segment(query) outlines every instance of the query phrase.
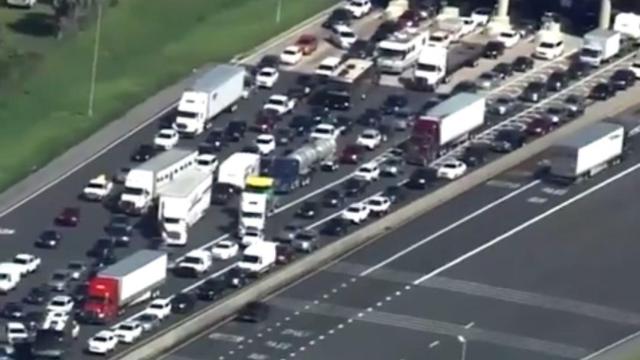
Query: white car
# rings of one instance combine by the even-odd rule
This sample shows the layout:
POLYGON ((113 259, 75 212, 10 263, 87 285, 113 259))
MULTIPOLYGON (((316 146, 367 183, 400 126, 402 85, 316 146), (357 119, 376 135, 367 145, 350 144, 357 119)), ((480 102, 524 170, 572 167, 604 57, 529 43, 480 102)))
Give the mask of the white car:
POLYGON ((429 46, 448 48, 452 41, 452 37, 449 32, 444 31, 437 31, 433 33, 432 33, 429 38, 427 44, 429 46))
POLYGON ((242 245, 247 247, 254 244, 265 240, 264 235, 262 231, 256 228, 253 228, 249 227, 245 229, 243 234, 241 240, 242 245))
POLYGON ((370 210, 366 204, 362 203, 357 203, 351 205, 341 213, 343 218, 350 221, 355 224, 359 224, 366 220, 370 214, 370 210))
POLYGON ((323 123, 315 126, 312 131, 310 135, 310 139, 329 139, 336 140, 340 133, 338 129, 332 124, 327 124, 323 123))
POLYGON ((493 14, 493 9, 489 8, 478 8, 474 10, 473 10, 470 17, 480 26, 486 26, 488 23, 490 19, 493 14))
POLYGON ((462 176, 466 173, 467 169, 467 165, 463 162, 458 160, 449 160, 440 165, 437 170, 437 177, 446 179, 453 180, 462 176))
POLYGON ((364 16, 370 12, 372 8, 371 2, 368 0, 349 0, 347 4, 344 8, 351 12, 352 16, 356 18, 360 18, 364 16))
POLYGON ((5 331, 8 344, 13 344, 26 341, 29 337, 28 331, 25 325, 19 322, 7 322, 5 331))
POLYGON ((379 146, 382 142, 383 138, 381 132, 376 129, 365 129, 359 136, 356 141, 356 144, 363 146, 370 150, 373 150, 379 146))
POLYGON ((118 340, 113 331, 107 330, 102 330, 88 340, 88 352, 95 354, 100 354, 104 355, 114 350, 118 342, 118 340))
POLYGON ((215 259, 226 260, 234 257, 238 254, 239 250, 239 246, 235 241, 224 240, 219 242, 212 247, 211 253, 215 259))
POLYGON ((171 299, 165 298, 163 299, 156 299, 152 301, 146 309, 145 313, 156 315, 161 321, 171 314, 171 299))
POLYGON ((196 165, 197 169, 201 170, 208 173, 213 173, 217 170, 219 163, 217 156, 213 154, 209 154, 203 153, 205 154, 199 154, 196 158, 196 165))
POLYGON ((632 64, 631 64, 629 68, 634 74, 636 78, 636 79, 640 79, 640 61, 635 60, 632 64))
POLYGON ((70 296, 64 295, 57 295, 52 298, 47 305, 46 309, 48 312, 65 314, 71 312, 74 306, 74 300, 70 296))
POLYGON ((139 322, 135 321, 127 321, 120 324, 114 329, 114 333, 119 342, 130 344, 135 342, 143 333, 143 329, 139 322))
POLYGON ((25 253, 15 255, 12 261, 20 270, 20 271, 23 276, 28 274, 33 273, 38 269, 41 264, 41 259, 37 256, 31 254, 25 253))
POLYGON ((369 162, 371 163, 364 164, 358 168, 354 174, 354 177, 365 180, 370 182, 378 180, 380 176, 380 169, 377 163, 369 162))
POLYGON ((173 129, 161 129, 154 138, 153 142, 156 147, 168 150, 174 147, 178 143, 179 139, 179 135, 177 131, 173 129))
POLYGON ((279 115, 283 115, 288 113, 292 111, 296 104, 296 99, 290 98, 285 95, 271 95, 268 100, 263 107, 266 111, 267 109, 274 110, 279 115))
POLYGON ((275 150, 276 146, 276 140, 274 135, 268 134, 261 134, 256 137, 255 144, 257 146, 258 150, 261 155, 269 155, 275 150))
POLYGON ((266 68, 261 69, 256 76, 256 86, 263 88, 272 88, 278 79, 279 77, 279 73, 277 69, 269 67, 264 67, 266 68))
POLYGON ((187 253, 181 261, 177 264, 178 268, 183 268, 193 269, 197 274, 202 274, 209 270, 212 264, 212 256, 210 252, 203 250, 196 249, 191 251, 187 253))
POLYGON ((302 50, 299 46, 293 45, 285 48, 280 55, 280 62, 286 65, 294 65, 300 62, 304 55, 302 50))
POLYGON ((340 57, 331 56, 324 59, 313 72, 317 75, 324 76, 331 76, 338 68, 342 61, 340 57))
POLYGON ((382 215, 387 213, 391 207, 391 203, 390 199, 384 196, 375 196, 367 200, 366 205, 374 215, 382 215))
POLYGON ((83 190, 82 196, 87 200, 95 201, 99 201, 105 198, 109 195, 113 188, 113 183, 106 174, 102 174, 90 180, 83 190))
POLYGON ((475 31, 478 26, 478 24, 473 18, 469 17, 459 17, 462 22, 461 36, 465 36, 475 31))
POLYGON ((497 40, 503 43, 506 48, 511 48, 517 44, 520 40, 521 36, 519 32, 514 30, 508 30, 502 32, 498 34, 497 40))
POLYGON ((349 27, 345 25, 337 25, 333 27, 332 32, 331 38, 338 47, 342 49, 347 49, 351 47, 357 40, 357 36, 353 30, 349 27))

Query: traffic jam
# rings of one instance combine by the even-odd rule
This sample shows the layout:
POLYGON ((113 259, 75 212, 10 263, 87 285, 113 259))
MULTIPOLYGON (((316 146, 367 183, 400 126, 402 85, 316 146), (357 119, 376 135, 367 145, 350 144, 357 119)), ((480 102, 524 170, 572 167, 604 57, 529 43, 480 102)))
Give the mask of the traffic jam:
MULTIPOLYGON (((580 39, 563 34, 559 18, 549 13, 537 24, 525 23, 491 36, 484 33, 492 10, 479 8, 464 17, 457 8, 424 6, 405 11, 394 20, 384 20, 368 0, 349 0, 329 14, 320 27, 298 35, 254 64, 233 63, 214 66, 200 75, 183 93, 175 110, 155 123, 159 129, 143 143, 137 145, 128 160, 89 178, 34 242, 23 241, 24 251, 0 263, 0 291, 5 294, 0 312, 7 341, 6 354, 21 351, 40 357, 80 357, 86 353, 105 355, 119 351, 250 284, 271 271, 291 263, 383 216, 583 115, 593 103, 605 101, 634 87, 640 72, 640 62, 635 62, 636 40, 640 36, 614 24, 613 30, 593 30, 580 39), (74 231, 85 221, 106 216, 109 222, 83 233, 82 245, 60 254, 60 247, 74 239, 74 231)), ((269 314, 266 303, 250 303, 236 318, 241 321, 259 322, 269 314)))

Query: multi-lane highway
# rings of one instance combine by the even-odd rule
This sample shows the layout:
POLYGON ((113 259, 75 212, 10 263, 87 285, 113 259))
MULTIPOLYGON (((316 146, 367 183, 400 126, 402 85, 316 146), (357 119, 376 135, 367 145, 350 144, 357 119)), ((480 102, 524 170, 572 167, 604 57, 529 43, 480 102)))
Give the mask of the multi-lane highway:
MULTIPOLYGON (((173 113, 169 112, 126 138, 116 146, 44 191, 0 218, 0 227, 14 229, 12 234, 2 235, 3 253, 7 260, 15 254, 23 252, 33 253, 43 258, 43 264, 40 271, 21 282, 18 290, 6 296, 4 302, 19 301, 31 287, 45 283, 52 272, 65 267, 69 261, 80 260, 89 261, 84 254, 95 241, 105 235, 103 230, 111 214, 109 206, 83 202, 77 199, 78 194, 89 179, 101 173, 113 174, 120 167, 133 166, 129 161, 130 154, 139 144, 150 143, 159 126, 165 125, 173 119, 173 113), (78 206, 81 210, 80 222, 77 228, 59 229, 64 238, 57 250, 33 249, 33 242, 42 231, 53 227, 53 219, 63 206, 78 206)), ((474 190, 471 194, 439 210, 438 214, 449 211, 449 216, 431 215, 422 218, 418 228, 436 229, 447 225, 451 218, 468 209, 473 212, 477 204, 494 201, 512 191, 521 191, 500 203, 500 208, 531 192, 544 191, 541 184, 524 185, 511 182, 495 184, 502 184, 474 190)), ((353 167, 345 166, 333 173, 319 173, 309 188, 286 196, 280 200, 281 206, 269 220, 268 235, 272 235, 292 220, 294 213, 302 202, 308 200, 318 201, 324 191, 340 187, 353 171, 353 167)), ((537 111, 557 100, 561 100, 570 92, 584 94, 593 83, 607 78, 614 69, 628 66, 628 57, 613 62, 544 102, 537 105, 518 104, 513 113, 502 117, 487 115, 487 126, 477 137, 489 140, 497 125, 506 121, 510 126, 527 121, 537 111)), ((235 205, 222 208, 212 207, 204 218, 190 231, 188 248, 169 250, 174 261, 191 249, 208 246, 232 235, 237 215, 235 205)), ((322 57, 337 52, 324 42, 316 54, 299 66, 284 72, 273 90, 256 92, 233 114, 225 114, 216 120, 216 126, 223 126, 232 119, 244 120, 251 124, 257 112, 271 94, 283 92, 292 87, 299 72, 309 71, 322 57)), ((534 69, 526 74, 517 74, 486 93, 490 97, 506 94, 515 94, 534 78, 545 76, 554 69, 567 66, 566 58, 550 62, 536 62, 534 69)), ((514 215, 512 206, 496 216, 496 232, 553 203, 559 194, 546 196, 533 196, 514 215)), ((346 116, 356 118, 368 108, 379 108, 386 96, 399 91, 397 87, 383 85, 370 88, 366 98, 355 100, 352 108, 346 116)), ((143 218, 137 223, 135 235, 130 248, 119 250, 118 255, 122 257, 136 249, 157 246, 154 219, 143 218)), ((499 61, 511 60, 514 56, 531 53, 532 44, 523 42, 496 61, 482 60, 477 68, 463 70, 454 78, 453 82, 471 78, 491 68, 499 61)), ((379 250, 380 257, 405 249, 416 241, 410 230, 398 239, 386 240, 362 253, 379 250)), ((171 275, 162 290, 164 296, 191 289, 204 280, 178 278, 171 275)), ((319 275, 341 279, 357 269, 373 265, 363 261, 349 261, 319 275)), ((375 274, 388 274, 381 268, 380 272, 374 271, 371 276, 355 276, 357 285, 372 289, 370 294, 360 290, 360 295, 378 301, 385 301, 387 295, 377 300, 375 296, 379 290, 366 282, 376 283, 375 274)), ((100 328, 92 326, 84 326, 70 358, 81 358, 87 339, 100 328)), ((410 277, 427 273, 424 269, 394 268, 402 276, 398 282, 390 282, 401 291, 410 277)), ((356 30, 363 35, 370 34, 379 22, 373 15, 359 22, 356 30)), ((339 210, 324 209, 316 219, 299 221, 307 226, 316 227, 328 218, 337 214, 339 210)), ((382 179, 368 188, 367 197, 404 179, 382 179)), ((397 133, 381 148, 366 156, 373 159, 404 138, 407 134, 397 133)), ((412 110, 418 111, 427 100, 425 95, 402 90, 409 96, 412 110)), ((218 155, 223 158, 251 143, 256 134, 250 133, 242 143, 229 146, 218 155)), ((275 304, 284 312, 308 298, 297 299, 293 296, 275 304)), ((354 131, 340 140, 341 146, 352 143, 363 127, 355 126, 354 131)), ((233 265, 233 261, 217 263, 210 276, 218 275, 233 265)), ((419 256, 406 263, 437 265, 437 260, 419 256)), ((468 233, 464 246, 470 248, 477 242, 487 241, 471 236, 477 229, 468 233)), ((446 259, 448 248, 435 248, 436 258, 446 259)), ((181 141, 181 146, 195 147, 202 138, 181 141)), ((483 214, 483 229, 493 229, 494 222, 483 214)), ((293 114, 308 114, 311 110, 303 103, 293 114)), ((362 305, 345 303, 342 314, 362 305)), ((322 34, 315 24, 303 31, 322 34)), ((307 289, 307 295, 315 294, 321 287, 313 286, 316 290, 307 289)), ((568 56, 577 44, 575 40, 569 44, 568 56)), ((124 316, 130 316, 143 308, 134 308, 124 316)), ((297 139, 291 148, 301 145, 304 139, 297 139)), ((287 38, 281 44, 291 43, 295 38, 287 38)), ((346 282, 347 286, 354 291, 358 288, 346 282)), ((282 45, 276 45, 273 51, 277 51, 282 45)), ((415 288, 430 290, 426 286, 415 288)), ((244 341, 241 346, 249 348, 244 341)), ((601 107, 607 104, 594 104, 601 107)))
POLYGON ((636 191, 640 175, 640 156, 633 151, 621 166, 609 169, 590 180, 567 188, 533 179, 531 165, 525 165, 505 173, 378 240, 373 244, 325 268, 268 299, 272 311, 268 320, 257 325, 231 321, 218 327, 169 354, 164 359, 316 359, 339 358, 397 359, 459 358, 464 344, 468 359, 507 358, 530 359, 580 359, 640 329, 640 308, 636 302, 635 274, 639 269, 633 255, 640 249, 635 236, 639 230, 636 218, 640 208, 628 196, 636 191))

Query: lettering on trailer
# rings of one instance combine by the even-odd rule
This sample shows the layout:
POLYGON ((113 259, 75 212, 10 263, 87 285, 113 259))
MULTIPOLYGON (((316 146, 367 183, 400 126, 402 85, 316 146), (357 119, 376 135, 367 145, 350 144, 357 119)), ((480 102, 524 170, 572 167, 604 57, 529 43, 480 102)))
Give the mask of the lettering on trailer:
POLYGON ((286 336, 290 336, 298 338, 304 338, 309 337, 313 334, 312 333, 311 331, 300 330, 287 328, 282 331, 281 334, 286 336))
POLYGON ((268 347, 279 350, 287 350, 293 346, 293 344, 286 342, 280 342, 274 341, 270 340, 272 341, 266 341, 265 344, 268 347))
POLYGON ((15 234, 15 229, 7 228, 0 228, 0 235, 11 235, 15 234))
POLYGON ((220 333, 213 333, 208 336, 210 340, 213 340, 222 341, 234 343, 239 343, 243 341, 244 341, 244 337, 242 336, 232 334, 220 333))

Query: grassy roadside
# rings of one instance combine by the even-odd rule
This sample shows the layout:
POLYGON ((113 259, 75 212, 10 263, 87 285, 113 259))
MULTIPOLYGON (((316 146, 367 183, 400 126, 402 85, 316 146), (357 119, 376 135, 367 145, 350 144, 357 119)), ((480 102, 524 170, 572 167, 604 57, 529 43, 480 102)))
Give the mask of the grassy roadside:
POLYGON ((103 19, 94 118, 86 117, 94 36, 93 28, 50 51, 29 74, 4 84, 0 93, 0 118, 3 126, 0 134, 0 190, 3 190, 28 174, 33 167, 40 167, 154 92, 175 81, 193 68, 210 61, 224 61, 236 54, 246 51, 336 2, 336 0, 282 0, 281 23, 275 22, 277 0, 191 0, 187 2, 171 0, 127 0, 106 11, 103 19))

